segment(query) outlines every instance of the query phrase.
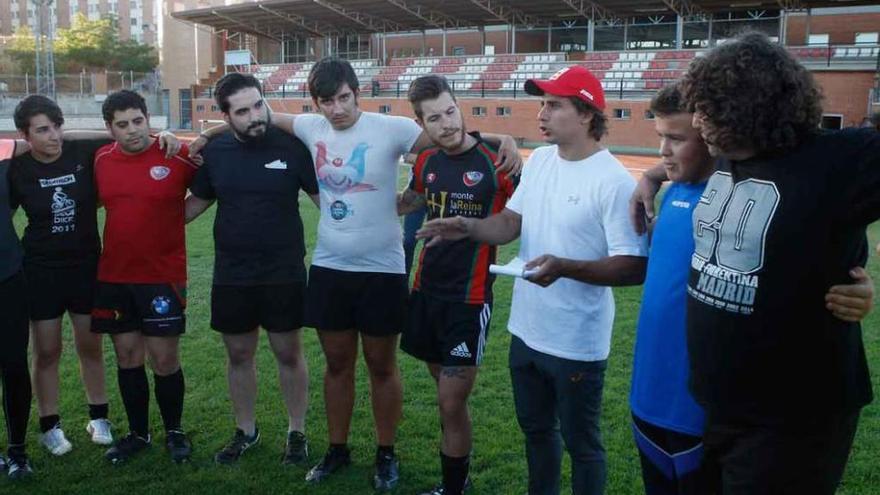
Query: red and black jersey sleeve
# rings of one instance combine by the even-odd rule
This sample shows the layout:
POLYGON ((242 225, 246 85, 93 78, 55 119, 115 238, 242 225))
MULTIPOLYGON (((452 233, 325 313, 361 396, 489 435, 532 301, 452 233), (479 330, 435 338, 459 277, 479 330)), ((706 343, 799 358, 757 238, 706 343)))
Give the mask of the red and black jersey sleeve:
POLYGON ((425 190, 425 173, 428 160, 438 152, 439 148, 428 148, 419 153, 413 168, 412 177, 409 186, 410 189, 420 194, 424 194, 425 190))

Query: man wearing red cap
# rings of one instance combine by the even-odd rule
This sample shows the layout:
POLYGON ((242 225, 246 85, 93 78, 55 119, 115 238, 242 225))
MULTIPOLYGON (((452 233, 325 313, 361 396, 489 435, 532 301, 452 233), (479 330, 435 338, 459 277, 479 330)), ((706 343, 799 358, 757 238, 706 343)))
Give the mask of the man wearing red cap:
POLYGON ((527 80, 524 90, 542 99, 538 126, 548 146, 535 149, 524 168, 519 187, 501 212, 485 219, 458 217, 433 220, 425 224, 417 237, 432 238, 431 243, 466 238, 490 244, 505 244, 521 236, 519 257, 531 273, 515 281, 508 330, 513 334, 509 358, 517 417, 526 439, 530 495, 558 494, 560 490, 560 470, 563 440, 572 460, 572 490, 575 495, 602 494, 606 477, 605 455, 599 432, 599 411, 614 314, 614 302, 610 287, 642 284, 646 266, 646 240, 634 234, 628 223, 628 199, 636 184, 621 163, 599 144, 607 129, 604 95, 600 82, 586 69, 575 65, 562 70, 547 80, 527 80))

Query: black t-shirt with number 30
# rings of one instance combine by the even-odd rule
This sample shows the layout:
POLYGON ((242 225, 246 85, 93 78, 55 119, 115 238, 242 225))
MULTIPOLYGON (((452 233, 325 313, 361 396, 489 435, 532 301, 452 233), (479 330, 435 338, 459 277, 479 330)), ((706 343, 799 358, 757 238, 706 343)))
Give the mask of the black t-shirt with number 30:
POLYGON ((716 420, 778 425, 808 422, 856 411, 873 399, 860 325, 839 320, 826 308, 824 295, 832 285, 851 283, 848 269, 865 263, 868 250, 864 228, 880 217, 880 134, 866 129, 824 132, 782 157, 758 157, 736 162, 721 160, 693 214, 695 248, 688 287, 688 347, 691 364, 691 385, 696 398, 716 420))
POLYGON ((25 262, 51 267, 72 266, 92 260, 99 254, 100 246, 96 216, 96 197, 93 168, 95 152, 102 146, 109 143, 110 139, 63 141, 61 156, 51 164, 36 161, 30 153, 15 158, 10 168, 11 202, 14 207, 21 206, 25 211, 28 222, 22 240, 25 262))

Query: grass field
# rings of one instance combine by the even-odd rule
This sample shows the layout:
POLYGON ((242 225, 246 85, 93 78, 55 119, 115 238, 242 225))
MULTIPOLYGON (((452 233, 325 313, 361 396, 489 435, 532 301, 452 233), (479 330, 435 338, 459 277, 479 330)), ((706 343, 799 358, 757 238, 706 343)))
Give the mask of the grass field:
MULTIPOLYGON (((89 443, 84 427, 88 417, 69 330, 65 327, 65 351, 61 365, 62 383, 61 412, 69 439, 74 443, 74 451, 61 458, 52 458, 37 444, 38 430, 35 409, 29 432, 29 448, 37 474, 31 481, 16 485, 0 479, 0 493, 51 494, 181 494, 212 493, 228 495, 266 493, 305 494, 368 494, 374 448, 368 388, 362 361, 359 366, 358 387, 351 440, 355 464, 322 486, 308 486, 303 482, 304 468, 282 466, 280 462, 287 422, 277 384, 274 361, 264 338, 258 354, 260 390, 256 413, 264 440, 233 467, 216 466, 211 457, 231 435, 234 424, 225 381, 225 356, 219 336, 209 328, 209 292, 213 263, 212 209, 187 228, 190 279, 187 335, 182 338, 182 360, 188 386, 183 424, 192 436, 195 448, 193 462, 179 467, 171 464, 161 446, 163 441, 157 407, 151 403, 151 417, 156 443, 150 452, 122 467, 111 467, 102 457, 104 449, 89 443)), ((472 469, 476 494, 522 494, 526 492, 526 469, 522 439, 514 415, 507 365, 509 337, 506 328, 512 282, 505 277, 495 284, 496 303, 485 360, 471 401, 475 442, 472 469)), ((602 425, 609 462, 608 494, 642 494, 638 460, 631 437, 628 407, 628 396, 634 331, 641 294, 641 288, 616 289, 617 315, 605 387, 602 425)), ((402 483, 396 493, 411 494, 430 487, 439 479, 438 444, 439 432, 433 383, 422 364, 403 354, 399 354, 404 386, 404 416, 399 431, 397 449, 402 461, 402 483)), ((876 403, 865 409, 840 495, 872 495, 880 492, 880 477, 877 461, 880 450, 880 407, 876 403)), ((313 462, 318 460, 327 446, 321 383, 324 361, 313 329, 304 329, 304 339, 311 376, 310 405, 307 423, 313 462)), ((127 425, 116 385, 114 358, 109 340, 104 343, 111 418, 118 436, 127 425)), ((877 311, 865 323, 865 339, 874 387, 878 390, 880 354, 877 311)), ((317 211, 308 201, 301 201, 309 253, 314 245, 317 211)), ((515 244, 502 248, 500 258, 505 261, 515 255, 515 244)), ((872 259, 869 267, 873 277, 880 282, 880 266, 872 259)), ((880 228, 876 225, 869 230, 872 247, 880 237, 880 228)), ((21 227, 24 215, 18 214, 16 224, 21 227)))

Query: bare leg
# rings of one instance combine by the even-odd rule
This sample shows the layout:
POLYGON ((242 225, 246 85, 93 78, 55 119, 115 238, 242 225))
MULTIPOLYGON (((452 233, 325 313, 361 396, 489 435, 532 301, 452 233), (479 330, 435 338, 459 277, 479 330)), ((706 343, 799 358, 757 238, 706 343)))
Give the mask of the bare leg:
POLYGON ((240 429, 248 436, 252 436, 255 432, 255 405, 257 394, 257 379, 255 363, 255 355, 257 348, 259 335, 258 330, 254 330, 243 334, 224 334, 223 339, 227 352, 227 376, 230 398, 232 402, 236 425, 240 429))
POLYGON ((354 330, 340 331, 326 331, 318 330, 319 337, 325 356, 327 365, 324 378, 324 396, 328 425, 329 440, 331 444, 343 444, 347 443, 354 403, 354 378, 357 350, 358 334, 354 330))
POLYGON ((305 432, 305 417, 308 404, 308 393, 309 379, 307 363, 304 357, 301 342, 301 332, 299 328, 288 332, 268 332, 269 340, 278 365, 278 375, 280 387, 285 403, 289 419, 288 431, 294 431, 305 432))
POLYGON ((80 371, 89 404, 104 404, 108 402, 106 393, 102 343, 103 335, 91 332, 91 315, 70 313, 69 315, 73 326, 75 345, 80 364, 80 371))
POLYGON ((377 444, 381 446, 393 445, 395 441, 397 425, 402 413, 402 388, 399 371, 396 360, 397 335, 387 337, 377 337, 363 336, 363 350, 365 359, 370 376, 372 406, 376 428, 377 444))

